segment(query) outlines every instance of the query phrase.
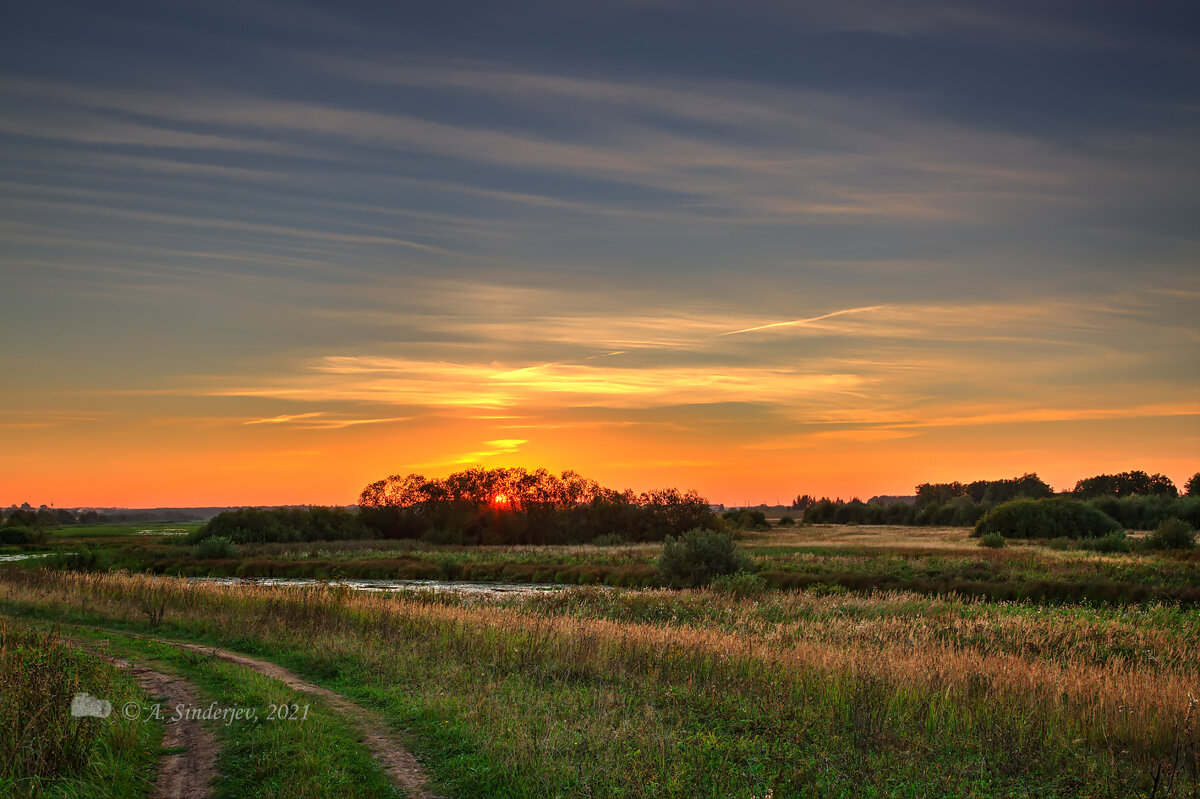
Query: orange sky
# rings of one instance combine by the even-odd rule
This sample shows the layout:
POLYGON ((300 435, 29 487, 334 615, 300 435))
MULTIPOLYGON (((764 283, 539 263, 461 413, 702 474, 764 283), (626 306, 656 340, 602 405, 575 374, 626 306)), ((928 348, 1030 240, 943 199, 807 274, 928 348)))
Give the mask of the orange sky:
POLYGON ((943 3, 881 3, 580 4, 462 9, 348 1, 276 19, 253 3, 79 4, 66 16, 53 4, 23 3, 0 47, 0 503, 154 506, 353 502, 364 484, 397 472, 440 476, 472 465, 571 468, 614 488, 691 487, 724 504, 787 501, 800 493, 848 497, 910 493, 917 482, 1011 477, 1033 470, 1059 490, 1098 473, 1138 469, 1183 481, 1200 469, 1200 167, 1195 96, 1195 28, 1149 14, 1010 2, 973 15, 943 3))

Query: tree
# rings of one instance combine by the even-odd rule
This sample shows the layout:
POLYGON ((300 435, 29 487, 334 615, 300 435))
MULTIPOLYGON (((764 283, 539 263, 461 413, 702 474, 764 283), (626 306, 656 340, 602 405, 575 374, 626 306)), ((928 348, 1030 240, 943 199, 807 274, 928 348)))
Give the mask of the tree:
POLYGON ((1185 484, 1185 496, 1200 496, 1200 471, 1190 477, 1185 484))
POLYGON ((924 483, 915 487, 916 498, 915 507, 921 508, 931 504, 942 504, 958 496, 963 496, 967 494, 967 486, 957 481, 947 483, 924 483))
POLYGON ((1078 481, 1072 492, 1077 498, 1084 499, 1106 496, 1155 495, 1178 496, 1178 492, 1172 481, 1163 474, 1148 475, 1145 471, 1130 471, 1113 475, 1103 474, 1078 481))
POLYGON ((796 510, 803 511, 815 504, 817 500, 813 497, 807 494, 798 495, 791 505, 791 509, 796 510))

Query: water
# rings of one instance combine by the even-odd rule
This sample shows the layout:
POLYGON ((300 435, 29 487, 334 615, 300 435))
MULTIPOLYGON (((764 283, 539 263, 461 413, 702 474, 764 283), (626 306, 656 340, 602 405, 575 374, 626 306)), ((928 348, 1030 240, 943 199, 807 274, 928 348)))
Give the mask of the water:
POLYGON ((314 586, 324 584, 363 591, 388 592, 424 590, 454 593, 471 596, 486 597, 521 596, 550 592, 573 586, 558 584, 526 584, 483 582, 396 579, 353 579, 321 580, 310 578, 248 578, 226 577, 197 577, 190 580, 221 585, 254 585, 280 587, 314 586))
POLYGON ((55 553, 23 553, 21 554, 0 555, 0 563, 20 561, 28 559, 47 557, 55 553))

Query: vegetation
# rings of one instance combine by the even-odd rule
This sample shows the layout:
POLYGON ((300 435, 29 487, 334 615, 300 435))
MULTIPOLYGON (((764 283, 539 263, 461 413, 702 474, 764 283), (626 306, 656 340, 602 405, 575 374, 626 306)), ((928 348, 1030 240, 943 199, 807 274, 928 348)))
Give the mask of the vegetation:
POLYGON ((934 504, 945 504, 958 497, 968 497, 975 503, 984 503, 995 504, 1019 498, 1039 499, 1053 496, 1053 489, 1038 477, 1037 473, 1029 473, 1016 478, 996 480, 980 480, 967 484, 957 482, 932 484, 926 483, 917 486, 915 505, 918 509, 934 504))
POLYGON ((414 474, 403 477, 396 475, 369 485, 359 497, 360 519, 382 538, 420 538, 434 544, 561 544, 590 542, 600 536, 618 536, 627 541, 660 541, 669 535, 678 535, 697 527, 713 527, 716 521, 706 499, 693 492, 667 489, 636 494, 611 490, 568 470, 558 477, 545 470, 475 468, 438 480, 414 474))
POLYGON ((358 516, 343 508, 314 507, 305 509, 286 508, 270 510, 249 508, 223 512, 191 534, 190 540, 197 543, 210 538, 222 538, 234 544, 352 539, 369 537, 372 533, 358 516))
MULTIPOLYGON (((606 796, 812 796, 913 795, 1154 797, 1190 795, 1197 785, 1200 734, 1194 721, 1194 676, 1200 664, 1200 615, 1168 606, 1112 611, 1076 606, 1044 608, 885 592, 865 596, 805 593, 741 595, 730 590, 622 593, 580 589, 490 605, 419 593, 388 597, 319 587, 292 590, 195 584, 167 579, 166 635, 243 648, 284 662, 321 684, 379 709, 393 724, 411 731, 413 748, 450 794, 463 797, 606 796)), ((135 600, 146 576, 10 571, 0 574, 0 602, 8 613, 51 614, 90 624, 145 627, 135 600)))
POLYGON ((193 549, 193 555, 199 559, 225 559, 238 558, 239 550, 230 538, 221 536, 215 536, 202 539, 193 549))
POLYGON ((1084 503, 1066 498, 1057 497, 1043 500, 1018 499, 1001 504, 984 516, 974 528, 973 535, 978 536, 994 533, 1010 539, 1055 538, 1097 538, 1120 530, 1118 523, 1100 511, 1084 503))
POLYGON ((753 509, 739 509, 726 511, 720 517, 736 528, 746 530, 767 530, 771 528, 764 511, 753 509))
POLYGON ((999 533, 994 532, 981 535, 979 542, 981 546, 996 549, 1003 548, 1006 544, 1004 536, 999 533))
POLYGON ((727 575, 750 569, 750 560, 739 551, 731 533, 710 530, 694 529, 678 539, 668 536, 664 543, 658 566, 660 576, 665 584, 677 587, 698 587, 708 585, 717 575, 727 575))
POLYGON ((1149 475, 1142 471, 1130 471, 1112 475, 1104 474, 1080 480, 1076 484, 1072 492, 1077 498, 1086 499, 1104 496, 1121 497, 1135 495, 1162 495, 1172 497, 1178 496, 1178 492, 1172 481, 1162 474, 1149 475))
POLYGON ((101 642, 113 653, 160 670, 180 674, 196 686, 200 705, 216 702, 222 707, 256 709, 256 718, 213 726, 221 748, 214 794, 219 799, 236 799, 252 796, 268 799, 290 799, 294 797, 345 797, 349 799, 367 799, 396 795, 382 772, 356 738, 356 732, 320 699, 308 696, 245 667, 159 643, 105 632, 92 632, 87 637, 101 642), (270 706, 304 709, 303 721, 269 720, 270 706))
POLYGON ((1168 549, 1185 550, 1195 548, 1196 531, 1187 523, 1177 519, 1163 521, 1147 540, 1147 545, 1153 549, 1168 549))
POLYGON ((65 645, 51 632, 30 629, 0 616, 0 794, 15 797, 64 796, 85 797, 136 797, 148 795, 161 730, 155 724, 130 721, 117 712, 105 718, 75 718, 69 713, 73 696, 83 691, 112 702, 116 709, 127 701, 147 699, 128 677, 103 661, 75 647, 65 645))

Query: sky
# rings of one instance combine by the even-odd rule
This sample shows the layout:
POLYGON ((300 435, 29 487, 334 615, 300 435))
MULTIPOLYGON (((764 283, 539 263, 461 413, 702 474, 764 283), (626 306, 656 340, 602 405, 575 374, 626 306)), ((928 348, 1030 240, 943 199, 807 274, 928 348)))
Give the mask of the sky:
POLYGON ((365 484, 391 474, 445 475, 471 466, 573 469, 614 488, 690 487, 723 504, 788 502, 799 493, 847 497, 911 493, 918 482, 1004 478, 1035 471, 1058 490, 1090 475, 1142 468, 1183 482, 1200 468, 1200 10, 1188 3, 1023 2, 694 2, 496 3, 44 2, 0 6, 0 505, 153 506, 353 502, 365 484))

